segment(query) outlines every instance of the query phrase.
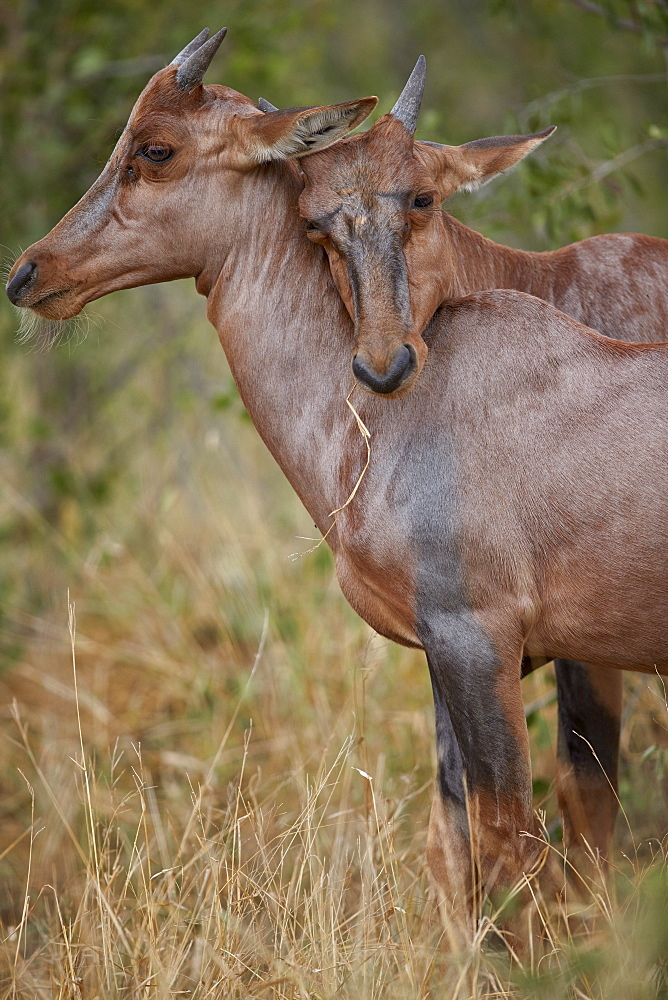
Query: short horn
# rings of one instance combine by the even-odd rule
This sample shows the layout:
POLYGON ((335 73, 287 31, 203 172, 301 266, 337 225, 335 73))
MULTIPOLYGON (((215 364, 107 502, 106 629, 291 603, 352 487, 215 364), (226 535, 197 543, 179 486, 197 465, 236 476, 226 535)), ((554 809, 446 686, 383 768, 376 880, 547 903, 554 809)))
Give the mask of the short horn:
POLYGON ((202 46, 209 36, 209 29, 205 28, 175 56, 169 65, 180 65, 202 46))
POLYGON ((412 136, 415 132, 425 86, 426 70, 426 61, 422 54, 418 59, 416 64, 400 96, 390 113, 403 124, 412 136))
POLYGON ((228 29, 223 28, 192 52, 179 66, 176 75, 177 86, 182 90, 189 90, 201 83, 208 68, 228 29))
POLYGON ((260 97, 257 102, 259 109, 265 113, 280 110, 264 98, 260 97))

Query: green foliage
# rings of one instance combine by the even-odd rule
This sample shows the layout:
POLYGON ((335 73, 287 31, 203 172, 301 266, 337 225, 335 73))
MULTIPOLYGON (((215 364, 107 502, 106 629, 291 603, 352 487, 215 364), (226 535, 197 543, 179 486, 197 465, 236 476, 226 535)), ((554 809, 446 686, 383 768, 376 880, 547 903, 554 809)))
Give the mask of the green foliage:
POLYGON ((582 996, 613 1000, 662 1000, 668 993, 668 882, 665 868, 657 866, 640 878, 632 895, 623 887, 620 892, 615 930, 612 940, 596 947, 583 947, 581 942, 573 941, 560 962, 545 961, 532 975, 518 975, 518 983, 523 997, 550 1000, 582 996), (620 951, 619 945, 623 940, 624 948, 620 951))

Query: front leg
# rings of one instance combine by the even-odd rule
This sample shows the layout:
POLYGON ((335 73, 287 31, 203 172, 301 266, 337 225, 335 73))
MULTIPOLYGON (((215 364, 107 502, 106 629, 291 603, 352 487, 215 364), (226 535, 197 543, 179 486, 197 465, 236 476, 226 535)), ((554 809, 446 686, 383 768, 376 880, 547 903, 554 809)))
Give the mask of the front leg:
POLYGON ((519 629, 514 637, 504 622, 503 631, 486 626, 469 611, 452 614, 436 614, 421 625, 421 637, 427 653, 436 706, 439 776, 432 810, 428 842, 428 862, 438 886, 442 910, 456 912, 465 925, 478 915, 477 901, 483 893, 501 893, 512 887, 523 873, 535 869, 541 853, 540 842, 524 833, 536 833, 533 811, 529 744, 520 688, 522 645, 519 629))

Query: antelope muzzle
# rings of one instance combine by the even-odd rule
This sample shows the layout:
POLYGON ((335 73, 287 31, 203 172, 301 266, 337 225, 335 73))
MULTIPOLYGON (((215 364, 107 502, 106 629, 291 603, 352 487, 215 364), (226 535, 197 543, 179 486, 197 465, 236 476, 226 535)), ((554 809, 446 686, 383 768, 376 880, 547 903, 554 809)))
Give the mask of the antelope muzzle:
POLYGON ((6 286, 6 293, 13 305, 21 306, 31 287, 35 284, 38 277, 38 266, 33 260, 25 261, 11 274, 6 286))
POLYGON ((385 366, 380 365, 362 351, 358 351, 353 358, 352 365, 354 375, 363 388, 375 393, 390 396, 399 392, 402 388, 406 389, 408 384, 417 372, 418 362, 417 355, 414 347, 408 343, 404 343, 397 348, 391 356, 385 366))

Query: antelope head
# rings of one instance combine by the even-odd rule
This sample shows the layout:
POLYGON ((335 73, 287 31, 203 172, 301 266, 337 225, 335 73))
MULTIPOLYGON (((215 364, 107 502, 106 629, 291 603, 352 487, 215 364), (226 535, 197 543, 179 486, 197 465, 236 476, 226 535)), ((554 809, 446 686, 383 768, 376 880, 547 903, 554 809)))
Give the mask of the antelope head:
MULTIPOLYGON (((127 124, 105 168, 90 189, 49 234, 26 250, 12 267, 6 289, 11 302, 49 319, 60 320, 75 316, 87 303, 117 289, 185 277, 196 277, 199 290, 207 294, 220 273, 220 256, 234 247, 234 241, 247 239, 258 174, 272 161, 293 160, 336 141, 362 121, 377 103, 374 97, 339 105, 264 112, 248 98, 228 87, 202 84, 204 75, 227 30, 222 29, 210 38, 206 28, 176 56, 170 65, 155 74, 137 100, 127 124), (211 246, 215 246, 219 260, 211 263, 211 246)), ((255 204, 260 224, 266 227, 271 206, 255 204)))
POLYGON ((552 128, 536 135, 495 137, 456 147, 413 140, 425 79, 425 60, 421 55, 395 107, 369 130, 299 161, 307 181, 300 199, 300 212, 307 221, 308 237, 325 248, 335 283, 355 325, 356 343, 352 369, 359 383, 368 390, 397 398, 411 390, 426 360, 428 349, 422 335, 435 311, 453 292, 453 268, 457 264, 446 260, 447 247, 440 203, 460 188, 472 190, 514 165, 552 132, 552 128))

